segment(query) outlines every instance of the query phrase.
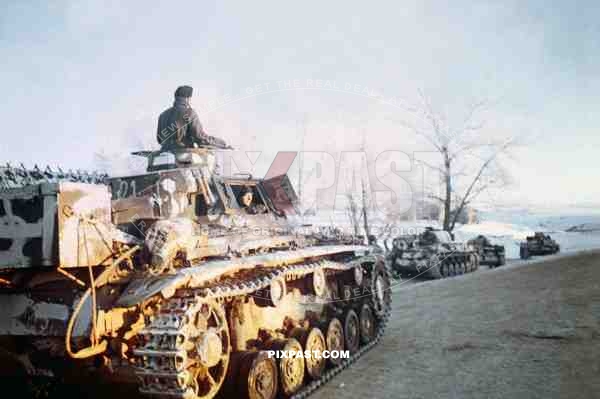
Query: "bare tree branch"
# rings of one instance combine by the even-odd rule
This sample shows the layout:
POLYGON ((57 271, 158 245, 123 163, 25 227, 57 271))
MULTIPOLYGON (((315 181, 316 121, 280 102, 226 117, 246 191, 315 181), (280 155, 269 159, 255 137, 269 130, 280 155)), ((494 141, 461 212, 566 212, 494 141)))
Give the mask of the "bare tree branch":
POLYGON ((474 133, 483 131, 487 122, 481 118, 481 113, 486 111, 492 105, 491 101, 484 99, 474 102, 467 107, 466 113, 457 130, 449 129, 447 125, 448 117, 435 111, 430 98, 420 89, 419 98, 422 108, 422 118, 426 126, 411 126, 415 134, 422 137, 438 152, 440 157, 438 165, 419 160, 425 167, 438 172, 442 178, 442 195, 427 194, 427 198, 443 203, 444 213, 443 227, 451 232, 464 208, 482 193, 497 183, 493 180, 484 180, 483 176, 489 172, 489 168, 497 159, 499 154, 506 151, 509 145, 514 144, 514 139, 500 143, 495 140, 486 140, 482 133, 476 137, 474 133), (458 187, 457 180, 469 181, 463 193, 458 187), (479 165, 473 170, 469 170, 469 165, 473 166, 474 161, 479 165))
POLYGON ((484 162, 481 166, 478 172, 472 181, 467 190, 458 208, 456 208, 453 217, 450 227, 450 231, 454 229, 456 223, 460 213, 465 208, 466 202, 470 200, 470 198, 473 189, 477 183, 480 179, 483 173, 493 160, 503 151, 510 146, 511 141, 507 141, 504 145, 484 162))

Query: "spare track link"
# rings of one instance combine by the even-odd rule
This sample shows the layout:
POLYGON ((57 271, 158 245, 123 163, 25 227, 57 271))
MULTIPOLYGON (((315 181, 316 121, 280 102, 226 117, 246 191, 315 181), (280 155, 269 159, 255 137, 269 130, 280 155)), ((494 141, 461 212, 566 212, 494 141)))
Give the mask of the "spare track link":
MULTIPOLYGON (((141 331, 139 336, 145 336, 144 348, 133 349, 137 359, 135 372, 140 382, 140 393, 155 397, 174 398, 185 398, 185 392, 176 384, 180 374, 176 369, 174 358, 178 355, 175 345, 178 334, 178 327, 182 323, 185 311, 196 302, 197 297, 217 300, 246 295, 252 292, 268 287, 273 279, 282 277, 289 281, 301 278, 319 268, 338 270, 348 270, 351 266, 329 261, 322 261, 309 264, 292 265, 283 267, 277 270, 265 270, 262 275, 256 276, 251 281, 234 281, 239 279, 231 278, 210 287, 189 291, 184 295, 178 294, 166 301, 167 306, 163 307, 164 312, 151 321, 151 326, 141 331), (144 364, 143 357, 151 360, 144 364)), ((383 316, 378 317, 377 330, 375 337, 371 342, 360 347, 358 351, 339 365, 325 371, 320 379, 312 381, 304 386, 290 398, 297 399, 306 398, 343 370, 348 367, 379 342, 383 335, 390 313, 391 306, 388 302, 383 316)), ((387 263, 383 262, 388 281, 391 277, 387 263)))
POLYGON ((106 185, 108 181, 108 175, 104 173, 82 171, 80 170, 75 171, 69 170, 65 172, 61 168, 52 169, 48 166, 44 169, 40 169, 37 165, 32 169, 27 169, 22 165, 19 167, 8 166, 0 166, 0 190, 4 190, 44 183, 53 183, 61 181, 65 181, 96 184, 102 184, 106 185))

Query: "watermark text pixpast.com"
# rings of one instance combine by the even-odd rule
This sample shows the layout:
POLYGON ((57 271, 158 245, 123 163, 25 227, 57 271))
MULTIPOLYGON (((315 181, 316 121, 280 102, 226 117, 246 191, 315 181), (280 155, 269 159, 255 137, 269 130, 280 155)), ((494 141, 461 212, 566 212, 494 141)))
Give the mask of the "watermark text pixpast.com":
POLYGON ((347 359, 351 356, 348 350, 321 350, 314 350, 312 351, 308 350, 300 351, 288 350, 290 351, 282 350, 268 350, 267 354, 269 358, 284 359, 302 358, 307 359, 313 358, 318 359, 330 359, 328 358, 337 359, 347 359))

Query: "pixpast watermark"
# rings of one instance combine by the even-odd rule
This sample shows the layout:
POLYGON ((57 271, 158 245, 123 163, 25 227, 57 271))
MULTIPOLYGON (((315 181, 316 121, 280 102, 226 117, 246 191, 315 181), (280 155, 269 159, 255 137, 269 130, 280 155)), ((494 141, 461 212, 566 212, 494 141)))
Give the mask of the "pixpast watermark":
POLYGON ((269 358, 282 359, 293 359, 297 358, 310 359, 350 359, 350 352, 347 350, 306 350, 302 351, 286 350, 268 350, 267 354, 269 358))

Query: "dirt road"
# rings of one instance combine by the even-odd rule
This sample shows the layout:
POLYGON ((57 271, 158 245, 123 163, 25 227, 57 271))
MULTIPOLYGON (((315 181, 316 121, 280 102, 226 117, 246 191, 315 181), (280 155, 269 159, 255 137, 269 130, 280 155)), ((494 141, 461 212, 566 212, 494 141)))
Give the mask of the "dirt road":
POLYGON ((381 343, 315 394, 314 399, 349 398, 600 398, 600 252, 596 251, 527 264, 520 264, 448 279, 397 287, 394 294, 393 314, 385 337, 381 343))

